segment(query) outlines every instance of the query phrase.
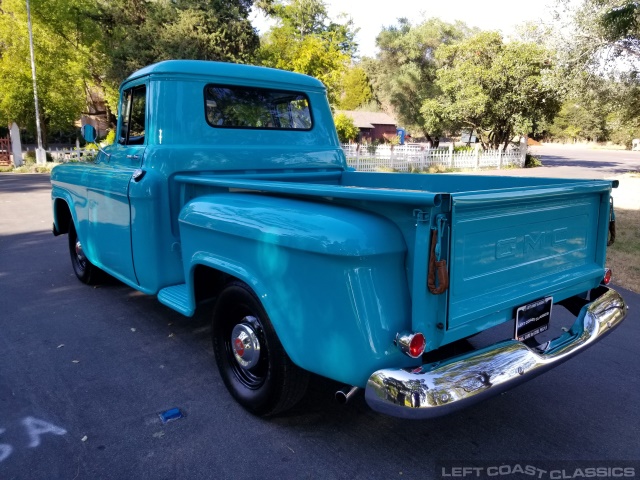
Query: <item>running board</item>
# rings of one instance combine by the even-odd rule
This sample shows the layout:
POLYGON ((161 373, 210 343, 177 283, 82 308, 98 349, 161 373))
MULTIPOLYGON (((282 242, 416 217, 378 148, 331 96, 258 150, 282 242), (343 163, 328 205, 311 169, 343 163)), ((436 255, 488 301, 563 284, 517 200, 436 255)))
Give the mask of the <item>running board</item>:
POLYGON ((173 286, 164 288, 158 294, 158 300, 163 304, 173 309, 186 316, 191 317, 195 311, 195 304, 194 299, 185 283, 173 286))

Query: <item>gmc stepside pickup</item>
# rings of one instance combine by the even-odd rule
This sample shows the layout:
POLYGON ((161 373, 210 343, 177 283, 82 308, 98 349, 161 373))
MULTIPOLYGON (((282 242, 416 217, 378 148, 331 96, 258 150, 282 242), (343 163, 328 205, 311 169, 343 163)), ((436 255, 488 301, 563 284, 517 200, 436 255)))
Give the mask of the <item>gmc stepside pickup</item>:
MULTIPOLYGON (((103 271, 188 317, 215 299, 212 315, 212 341, 219 372, 233 398, 257 415, 275 414, 293 406, 304 394, 310 372, 344 383, 343 400, 361 387, 371 408, 390 415, 412 418, 436 417, 496 394, 549 369, 587 348, 621 323, 628 309, 620 295, 605 285, 605 259, 609 230, 613 181, 414 174, 360 173, 349 169, 338 140, 323 85, 315 79, 295 73, 243 65, 198 61, 165 61, 136 71, 121 86, 116 143, 101 150, 94 164, 67 164, 55 167, 51 175, 55 235, 68 234, 72 267, 82 283, 95 283, 103 271), (477 350, 451 354, 446 347, 498 325, 509 328, 505 339, 477 350), (562 330, 552 314, 560 304, 576 317, 572 327, 562 330), (553 340, 537 341, 546 329, 558 332, 553 340)), ((85 127, 85 138, 93 141, 94 129, 85 127)))

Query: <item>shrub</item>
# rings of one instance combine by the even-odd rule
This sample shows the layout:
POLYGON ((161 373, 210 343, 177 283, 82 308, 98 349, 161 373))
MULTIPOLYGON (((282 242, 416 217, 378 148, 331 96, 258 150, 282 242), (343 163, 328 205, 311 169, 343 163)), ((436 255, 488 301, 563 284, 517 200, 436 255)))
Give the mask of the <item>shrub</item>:
POLYGON ((428 173, 446 173, 449 169, 443 165, 436 164, 438 165, 433 165, 428 167, 428 173))
MULTIPOLYGON (((28 165, 37 163, 36 162, 36 154, 35 150, 28 150, 24 156, 24 163, 28 165)), ((46 161, 48 162, 52 162, 53 158, 49 152, 46 152, 46 161)))
POLYGON ((104 146, 110 145, 114 143, 115 141, 116 134, 114 129, 110 129, 112 130, 109 130, 103 142, 102 142, 104 146))
POLYGON ((336 129, 339 139, 341 143, 345 143, 351 140, 357 139, 359 133, 359 129, 355 126, 353 120, 345 114, 341 113, 334 117, 334 121, 336 129))
POLYGON ((524 168, 534 168, 543 166, 543 165, 539 158, 527 153, 525 161, 524 168))
POLYGON ((460 145, 462 146, 454 146, 454 152, 473 152, 475 149, 475 147, 464 145, 460 145))

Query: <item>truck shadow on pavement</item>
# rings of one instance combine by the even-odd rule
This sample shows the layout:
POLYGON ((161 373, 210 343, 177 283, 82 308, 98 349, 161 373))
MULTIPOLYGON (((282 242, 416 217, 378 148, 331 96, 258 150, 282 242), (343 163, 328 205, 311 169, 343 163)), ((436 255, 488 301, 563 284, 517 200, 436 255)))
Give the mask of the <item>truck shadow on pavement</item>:
POLYGON ((51 190, 50 174, 22 174, 0 173, 0 193, 25 193, 46 190, 51 190))
POLYGON ((631 165, 621 162, 607 162, 601 161, 579 160, 569 159, 564 157, 558 156, 545 155, 541 160, 543 164, 543 167, 577 167, 598 170, 600 169, 609 171, 613 174, 617 175, 637 171, 639 166, 635 165, 631 165))

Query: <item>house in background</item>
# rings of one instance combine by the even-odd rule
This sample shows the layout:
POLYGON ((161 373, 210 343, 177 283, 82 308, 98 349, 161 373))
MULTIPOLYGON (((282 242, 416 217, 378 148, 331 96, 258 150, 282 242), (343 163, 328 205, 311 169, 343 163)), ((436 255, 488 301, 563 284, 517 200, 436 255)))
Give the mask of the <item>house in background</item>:
POLYGON ((96 136, 99 140, 103 140, 111 127, 107 112, 107 105, 100 93, 90 92, 87 104, 88 107, 86 112, 82 115, 79 122, 75 122, 77 127, 81 127, 87 124, 92 125, 96 130, 96 136))
POLYGON ((337 110, 336 114, 341 113, 349 117, 353 120, 354 124, 360 131, 358 143, 368 142, 369 144, 375 140, 380 141, 389 140, 397 136, 397 121, 386 113, 376 112, 355 111, 337 110))

